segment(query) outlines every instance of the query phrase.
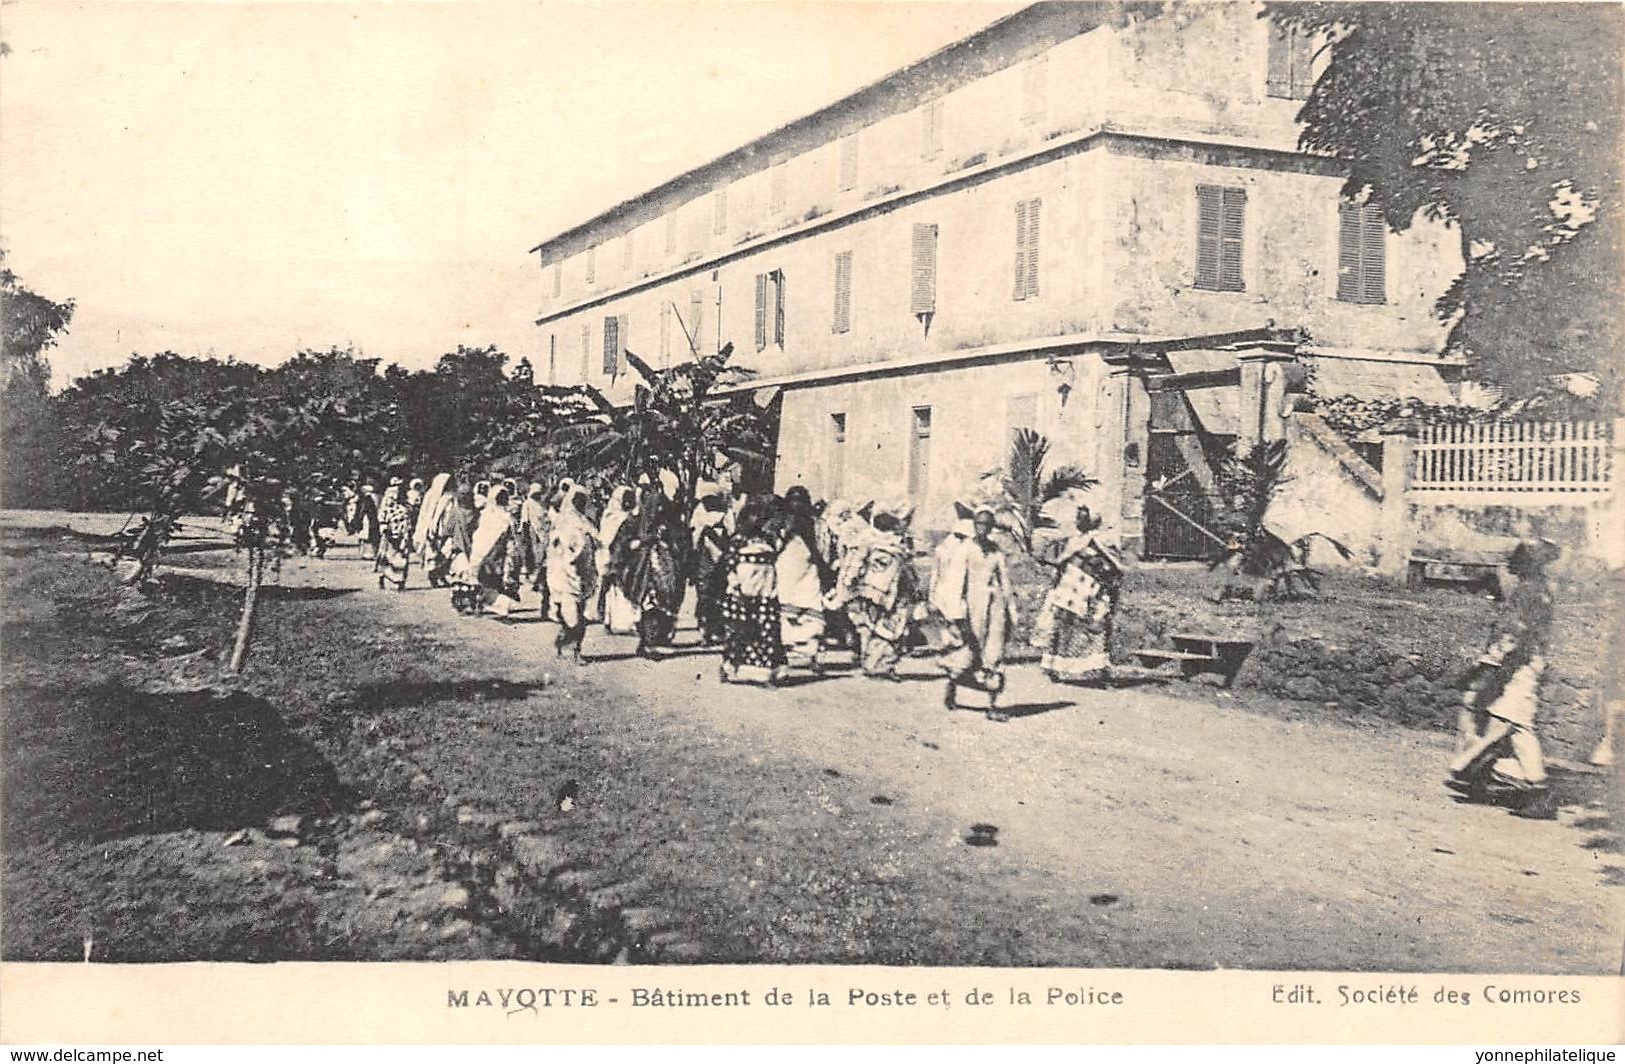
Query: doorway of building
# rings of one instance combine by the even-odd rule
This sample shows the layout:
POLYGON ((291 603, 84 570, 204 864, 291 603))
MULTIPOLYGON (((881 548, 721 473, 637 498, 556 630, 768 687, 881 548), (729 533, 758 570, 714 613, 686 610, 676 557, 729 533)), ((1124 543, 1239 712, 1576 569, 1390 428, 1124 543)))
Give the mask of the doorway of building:
POLYGON ((1232 438, 1208 435, 1201 430, 1186 395, 1180 390, 1151 392, 1151 419, 1146 468, 1147 481, 1144 512, 1144 555, 1149 560, 1208 560, 1226 550, 1226 541, 1216 526, 1222 504, 1215 469, 1218 456, 1224 454, 1232 438))

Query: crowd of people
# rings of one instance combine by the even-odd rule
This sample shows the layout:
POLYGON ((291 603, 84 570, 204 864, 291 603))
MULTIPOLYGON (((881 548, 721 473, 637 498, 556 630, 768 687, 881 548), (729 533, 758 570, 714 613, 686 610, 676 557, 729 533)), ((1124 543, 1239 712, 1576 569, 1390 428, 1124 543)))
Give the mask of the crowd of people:
MULTIPOLYGON (((297 549, 319 555, 329 546, 323 523, 338 524, 373 559, 379 588, 405 589, 415 565, 421 567, 429 587, 447 589, 455 611, 510 622, 525 590, 539 598, 539 614, 557 625, 555 652, 580 664, 588 625, 636 638, 638 655, 658 659, 673 646, 679 613, 691 592, 700 645, 720 650, 722 681, 775 686, 797 670, 821 674, 842 654, 866 677, 897 682, 905 653, 933 657, 947 677, 943 703, 955 710, 963 687, 985 693, 989 719, 1004 721, 1005 654, 1016 623, 1016 602, 997 502, 956 502, 955 523, 937 545, 924 577, 917 566, 911 506, 815 500, 799 485, 779 495, 737 493, 728 481, 703 486, 694 502, 682 507, 663 484, 620 485, 599 498, 573 479, 521 488, 513 478, 461 484, 446 472, 429 482, 391 477, 382 493, 366 483, 346 490, 341 513, 325 515, 288 499, 297 549)), ((1521 544, 1508 560, 1509 595, 1485 652, 1464 675, 1457 747, 1446 783, 1460 794, 1479 801, 1499 790, 1538 810, 1551 801, 1534 720, 1553 604, 1545 570, 1559 552, 1547 540, 1521 544)), ((1073 504, 1065 516, 1049 515, 1060 531, 1022 544, 1056 575, 1030 630, 1044 673, 1057 682, 1103 685, 1113 678, 1109 641, 1124 574, 1120 556, 1099 533, 1101 521, 1086 505, 1073 504)))
MULTIPOLYGON (((848 659, 864 677, 895 682, 905 654, 929 655, 947 676, 943 703, 954 710, 965 688, 985 693, 989 718, 1004 721, 1005 656, 1016 623, 1016 602, 997 503, 959 502, 951 531, 938 543, 927 567, 917 567, 912 506, 847 500, 815 501, 805 487, 792 486, 781 495, 739 493, 728 480, 702 486, 691 503, 681 506, 664 484, 619 485, 600 496, 569 478, 550 486, 495 478, 464 483, 444 472, 427 481, 392 477, 380 493, 369 483, 347 489, 338 523, 374 562, 378 588, 404 590, 417 568, 431 588, 445 588, 455 611, 512 623, 526 596, 535 596, 541 617, 556 624, 555 652, 580 663, 588 625, 637 638, 636 654, 658 659, 672 650, 680 611, 691 595, 700 645, 719 651, 721 681, 775 686, 797 671, 818 675, 848 659)), ((1100 521, 1078 506, 1068 535, 1054 536, 1035 556, 1054 567, 1058 576, 1032 629, 1047 672, 1056 680, 1087 683, 1108 678, 1110 625, 1122 574, 1117 555, 1097 537, 1100 521)), ((325 550, 320 534, 306 537, 325 550)))

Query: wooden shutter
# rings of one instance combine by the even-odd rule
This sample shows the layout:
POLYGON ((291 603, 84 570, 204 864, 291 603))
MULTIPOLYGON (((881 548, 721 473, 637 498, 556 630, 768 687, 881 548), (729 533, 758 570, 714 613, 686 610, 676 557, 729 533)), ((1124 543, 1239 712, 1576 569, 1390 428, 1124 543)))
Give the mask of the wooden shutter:
POLYGON ((620 343, 619 342, 620 320, 614 316, 606 316, 603 321, 603 340, 602 349, 603 353, 602 372, 606 375, 615 375, 618 369, 620 343))
POLYGON ((580 382, 585 384, 589 379, 590 358, 591 350, 591 327, 590 322, 584 322, 581 327, 580 374, 580 382))
POLYGON ((858 132, 853 132, 840 140, 838 174, 838 188, 842 191, 852 189, 857 184, 859 163, 858 154, 858 132))
POLYGON ((1266 87, 1267 95, 1280 98, 1290 98, 1291 86, 1291 34, 1286 26, 1272 21, 1268 26, 1268 49, 1266 87))
POLYGON ((1196 287, 1216 290, 1239 291, 1244 289, 1243 271, 1244 229, 1246 194, 1244 189, 1205 185, 1199 185, 1197 189, 1198 207, 1196 287))
POLYGON ((1027 257, 1026 282, 1026 298, 1036 298, 1039 293, 1039 260, 1041 199, 1035 198, 1028 202, 1028 225, 1026 253, 1027 257))
POLYGON ((1306 100, 1312 91, 1313 83, 1313 65, 1315 42, 1312 36, 1299 29, 1292 32, 1289 53, 1290 66, 1288 92, 1291 99, 1306 100))
POLYGON ((1023 70, 1023 105, 1021 118, 1024 123, 1033 123, 1042 119, 1047 108, 1047 55, 1040 55, 1029 62, 1023 70))
POLYGON ((1344 201, 1340 206, 1337 299, 1348 302, 1378 304, 1385 302, 1385 246, 1386 224, 1380 208, 1373 204, 1360 205, 1344 201))
POLYGON ((922 158, 931 159, 942 150, 942 118, 944 102, 940 99, 926 103, 922 109, 922 158))
POLYGON ((552 274, 552 294, 556 298, 560 297, 562 293, 562 263, 554 263, 552 274))
POLYGON ((768 274, 758 272, 755 276, 755 303, 754 310, 755 346, 757 351, 765 350, 768 340, 768 274))
POLYGON ((1041 200, 1035 198, 1018 202, 1016 206, 1016 252, 1014 298, 1020 300, 1036 297, 1039 291, 1038 277, 1041 200))
POLYGON ((557 385, 557 334, 549 334, 548 385, 557 385))
POLYGON ((689 330, 690 336, 688 341, 691 353, 697 356, 700 350, 703 309, 703 296, 700 291, 691 292, 689 330))
POLYGON ((1359 205, 1344 201, 1339 206, 1339 229, 1337 297, 1341 301, 1362 302, 1363 281, 1361 266, 1361 210, 1359 205))
POLYGON ((1243 272, 1245 189, 1226 187, 1223 191, 1223 218, 1221 228, 1220 270, 1219 287, 1228 291, 1240 291, 1244 289, 1243 272))
POLYGON ((786 326, 786 311, 785 276, 782 270, 775 270, 771 275, 773 281, 774 301, 774 316, 773 339, 775 344, 781 348, 785 346, 786 326))
POLYGON ((1362 249, 1361 260, 1362 302, 1377 304, 1385 302, 1385 252, 1386 222, 1379 206, 1368 203, 1361 210, 1362 226, 1361 241, 1362 249))
POLYGON ((1027 267, 1028 201, 1017 201, 1016 208, 1015 273, 1013 299, 1024 300, 1027 286, 1027 267))
POLYGON ((832 332, 837 333, 846 333, 850 330, 851 307, 852 251, 842 251, 835 256, 834 269, 834 302, 832 320, 832 332))
POLYGON ((1197 190, 1198 212, 1198 227, 1196 273, 1196 287, 1215 289, 1219 286, 1220 237, 1222 206, 1222 192, 1218 186, 1198 185, 1197 190))
POLYGON ((714 234, 719 235, 725 234, 727 229, 727 215, 728 211, 727 188, 722 188, 715 191, 713 230, 714 234))
POLYGON ((935 310, 938 227, 934 224, 916 223, 912 230, 912 260, 911 313, 918 315, 933 314, 935 310))
POLYGON ((585 280, 588 285, 594 284, 596 280, 596 247, 589 247, 586 252, 585 273, 585 280))
POLYGON ((780 163, 773 166, 770 173, 770 209, 775 213, 780 213, 785 210, 787 197, 787 184, 786 163, 780 163))

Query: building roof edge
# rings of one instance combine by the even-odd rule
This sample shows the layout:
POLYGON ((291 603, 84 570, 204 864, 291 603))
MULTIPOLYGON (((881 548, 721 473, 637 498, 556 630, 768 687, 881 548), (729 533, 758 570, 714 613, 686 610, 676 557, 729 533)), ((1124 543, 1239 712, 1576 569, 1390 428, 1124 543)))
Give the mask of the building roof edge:
MULTIPOLYGON (((959 39, 816 110, 791 121, 599 213, 532 246, 526 254, 537 254, 552 246, 577 239, 590 230, 634 214, 643 204, 670 195, 686 186, 709 181, 771 153, 772 148, 820 126, 839 122, 843 116, 892 94, 903 93, 912 84, 929 77, 935 71, 961 61, 969 66, 976 62, 979 47, 1005 36, 1017 36, 1024 27, 1033 26, 1036 41, 1044 39, 1041 31, 1048 27, 1052 33, 1070 26, 1079 28, 1057 37, 1049 44, 1098 26, 1108 5, 1090 0, 1051 0, 1032 4, 995 20, 974 33, 959 39)), ((984 71, 960 73, 955 86, 1001 66, 992 64, 984 71)))

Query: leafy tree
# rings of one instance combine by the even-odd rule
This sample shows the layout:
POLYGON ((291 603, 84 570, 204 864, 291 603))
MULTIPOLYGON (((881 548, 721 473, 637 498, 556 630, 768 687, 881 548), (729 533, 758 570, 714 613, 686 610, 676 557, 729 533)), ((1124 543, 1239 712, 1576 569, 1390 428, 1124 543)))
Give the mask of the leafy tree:
POLYGON ((74 301, 57 302, 29 290, 4 263, 4 251, 0 250, 0 362, 0 428, 6 441, 0 469, 0 496, 10 505, 39 505, 50 501, 57 491, 53 476, 58 466, 51 459, 56 437, 49 396, 51 369, 45 353, 68 328, 74 309, 74 301))
POLYGON ((1437 314, 1451 325, 1449 349, 1466 354, 1488 379, 1524 394, 1554 374, 1589 370, 1603 378, 1599 399, 1608 404, 1619 397, 1621 219, 1620 182, 1622 9, 1606 4, 1268 3, 1263 15, 1326 41, 1327 66, 1299 113, 1302 148, 1335 156, 1349 164, 1348 195, 1370 195, 1397 232, 1421 218, 1452 223, 1459 237, 1465 271, 1436 304, 1437 314))
POLYGON ((1346 560, 1353 554, 1344 544, 1322 533, 1313 532, 1289 542, 1270 529, 1267 515, 1279 489, 1291 479, 1287 473, 1288 448, 1285 440, 1258 442, 1249 448, 1234 450, 1216 470, 1221 498, 1216 519, 1228 545, 1217 550, 1211 566, 1225 571, 1225 579, 1213 594, 1217 601, 1241 592, 1260 602, 1273 597, 1293 597, 1301 591, 1311 593, 1318 591, 1318 574, 1307 566, 1313 539, 1323 539, 1346 560))
POLYGON ((734 350, 731 342, 713 354, 658 371, 630 350, 623 353, 639 379, 631 404, 618 407, 591 385, 549 390, 561 406, 573 399, 584 406, 551 436, 563 451, 568 465, 579 479, 632 483, 645 476, 655 483, 668 473, 677 483, 676 502, 685 510, 693 502, 701 478, 715 477, 722 468, 735 463, 758 466, 771 462, 772 436, 767 409, 751 394, 730 390, 752 379, 752 371, 729 364, 734 350))
POLYGON ((1050 449, 1049 439, 1030 427, 1021 427, 1012 436, 1007 491, 1023 516, 1026 530, 1035 530, 1042 527, 1041 512, 1044 504, 1060 497, 1070 490, 1088 490, 1100 482, 1077 465, 1070 464, 1060 467, 1046 477, 1045 467, 1050 449))

